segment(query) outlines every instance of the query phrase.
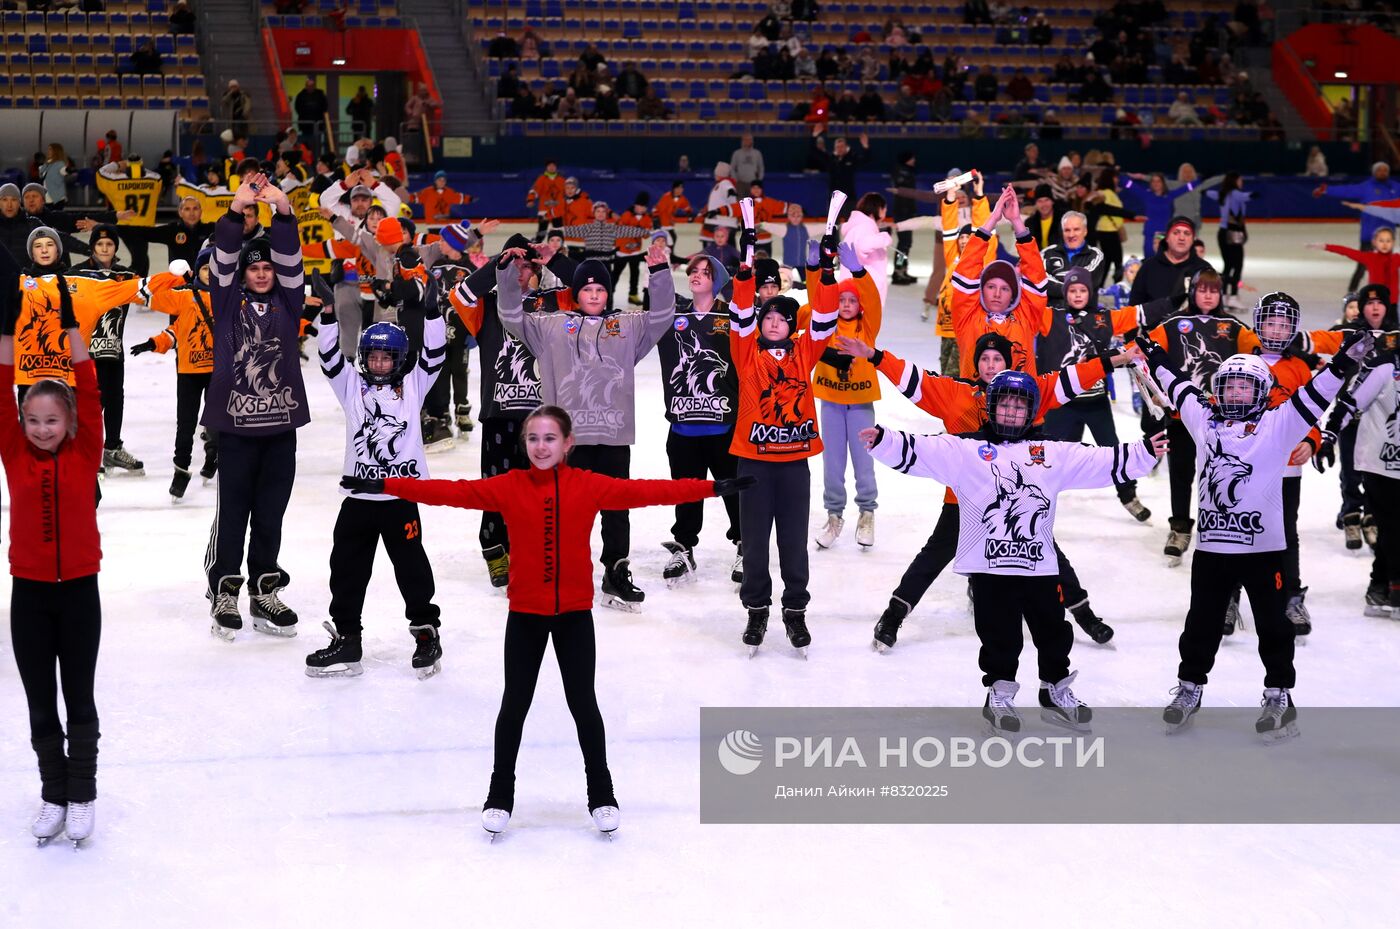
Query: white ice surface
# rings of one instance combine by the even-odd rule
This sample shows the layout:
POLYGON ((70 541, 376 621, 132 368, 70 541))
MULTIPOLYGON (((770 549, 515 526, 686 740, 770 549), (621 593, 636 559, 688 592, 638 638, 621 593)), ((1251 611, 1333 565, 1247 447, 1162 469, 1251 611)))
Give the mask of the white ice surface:
MULTIPOLYGON (((598 691, 624 826, 612 844, 597 836, 587 818, 581 760, 553 661, 547 656, 520 757, 515 817, 506 836, 489 845, 479 826, 500 689, 505 598, 488 587, 474 512, 425 508, 423 520, 443 611, 444 673, 420 683, 409 669, 411 642, 388 564, 381 554, 368 593, 365 676, 344 682, 306 679, 303 656, 326 643, 327 567, 344 436, 340 410, 313 364, 304 365, 314 421, 299 434, 299 477, 286 520, 282 560, 294 579, 285 599, 301 614, 300 637, 286 642, 245 631, 231 647, 211 639, 201 566, 215 494, 195 481, 182 505, 168 500, 175 386, 174 358, 145 355, 127 362, 126 448, 146 462, 148 477, 108 479, 102 503, 104 635, 96 689, 103 734, 96 838, 84 852, 34 848, 27 827, 39 800, 22 690, 14 672, 7 622, 0 632, 0 926, 24 927, 416 925, 734 924, 743 925, 934 924, 943 917, 1003 925, 1072 921, 1088 925, 1370 925, 1394 907, 1388 874, 1400 863, 1400 830, 1392 826, 701 826, 698 815, 697 707, 708 705, 974 705, 983 699, 962 578, 945 573, 907 623, 894 653, 870 651, 871 628, 905 565, 933 528, 943 488, 881 468, 876 548, 860 554, 847 534, 832 552, 812 552, 811 661, 795 659, 775 618, 764 652, 751 662, 738 641, 744 617, 731 583, 721 504, 707 502, 698 585, 669 592, 659 578, 672 511, 660 507, 633 513, 633 570, 648 599, 640 615, 598 610, 598 691)), ((1162 706, 1173 683, 1190 567, 1165 567, 1166 470, 1140 484, 1153 523, 1135 525, 1108 490, 1067 494, 1056 531, 1102 616, 1116 628, 1115 649, 1099 649, 1076 632, 1077 692, 1095 706, 1162 706)), ((1314 632, 1298 653, 1300 706, 1400 704, 1400 624, 1360 615, 1368 561, 1345 553, 1334 525, 1337 477, 1307 471, 1300 526, 1314 632)), ((1301 297, 1309 325, 1331 324, 1351 263, 1299 248, 1309 240, 1351 242, 1355 227, 1259 225, 1252 230, 1245 282, 1301 297)), ((1226 641, 1207 693, 1211 704, 1255 705, 1262 684, 1252 631, 1226 641)), ((918 316, 921 287, 893 288, 880 343, 927 366, 937 366, 937 340, 918 316)), ((667 476, 657 363, 640 364, 634 477, 667 476)), ((429 458, 434 477, 477 477, 478 441, 429 458)), ((934 432, 937 426, 885 385, 879 421, 934 432)), ((133 312, 127 344, 154 333, 165 318, 133 312)), ((921 233, 912 272, 928 275, 931 240, 921 233)), ((813 462, 813 527, 821 517, 821 463, 813 462)), ((1120 434, 1138 434, 1122 390, 1120 434)), ((1023 694, 1034 693, 1034 657, 1022 663, 1023 694)))

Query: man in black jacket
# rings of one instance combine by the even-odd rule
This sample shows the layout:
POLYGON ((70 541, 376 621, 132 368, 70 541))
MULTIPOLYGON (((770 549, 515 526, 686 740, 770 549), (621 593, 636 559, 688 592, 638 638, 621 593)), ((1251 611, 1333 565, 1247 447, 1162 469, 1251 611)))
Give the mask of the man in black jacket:
POLYGON ((1152 300, 1184 292, 1186 281, 1202 270, 1214 270, 1208 261, 1196 255, 1192 247, 1196 237, 1196 225, 1189 217, 1177 216, 1170 221, 1162 245, 1152 257, 1142 262, 1131 289, 1128 302, 1132 305, 1141 305, 1152 300))
POLYGON ((834 141, 830 153, 824 150, 825 133, 823 127, 817 126, 813 134, 811 160, 828 173, 830 191, 842 190, 853 200, 856 190, 855 172, 868 161, 870 156, 868 136, 863 132, 859 137, 859 148, 851 148, 844 137, 837 137, 834 141))
POLYGON ((1026 225, 1037 245, 1043 251, 1051 246, 1062 243, 1061 220, 1067 209, 1065 203, 1054 198, 1050 184, 1040 184, 1035 187, 1033 193, 1034 209, 1027 214, 1026 225))
POLYGON ((1072 268, 1083 268, 1091 273, 1091 294, 1095 299, 1103 285, 1107 265, 1102 251, 1088 242, 1088 221, 1086 215, 1077 211, 1067 211, 1060 220, 1061 242, 1041 250, 1047 276, 1047 298, 1056 305, 1064 301, 1065 273, 1072 268))
MULTIPOLYGON (((895 285, 909 285, 917 283, 917 278, 908 274, 908 258, 913 239, 912 231, 899 231, 897 234, 893 273, 890 282, 895 285)), ((892 188, 916 188, 915 153, 906 149, 898 154, 891 176, 892 188)), ((912 198, 895 196, 891 202, 890 219, 896 223, 913 218, 917 213, 917 203, 912 198)))
POLYGON ((184 197, 179 206, 177 220, 159 225, 147 227, 128 225, 120 227, 121 236, 130 249, 133 240, 147 245, 154 242, 166 245, 168 250, 167 262, 182 259, 188 262, 192 269, 196 266, 201 244, 214 232, 214 223, 201 222, 202 210, 200 202, 193 197, 184 197))

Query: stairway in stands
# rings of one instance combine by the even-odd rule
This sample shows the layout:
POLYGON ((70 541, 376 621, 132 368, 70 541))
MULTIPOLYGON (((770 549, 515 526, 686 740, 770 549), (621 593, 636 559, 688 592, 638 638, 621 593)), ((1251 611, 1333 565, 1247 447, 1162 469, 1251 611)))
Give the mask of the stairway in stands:
POLYGON ((272 134, 285 127, 277 127, 272 94, 262 47, 259 21, 252 17, 250 0, 201 0, 197 5, 199 50, 207 81, 211 112, 218 127, 223 128, 220 101, 230 79, 236 79, 253 100, 252 129, 255 133, 272 134))
POLYGON ((442 101, 444 133, 448 135, 483 135, 494 134, 490 87, 480 78, 474 53, 480 52, 469 45, 464 3, 460 0, 400 0, 399 6, 402 13, 413 20, 432 69, 442 101))

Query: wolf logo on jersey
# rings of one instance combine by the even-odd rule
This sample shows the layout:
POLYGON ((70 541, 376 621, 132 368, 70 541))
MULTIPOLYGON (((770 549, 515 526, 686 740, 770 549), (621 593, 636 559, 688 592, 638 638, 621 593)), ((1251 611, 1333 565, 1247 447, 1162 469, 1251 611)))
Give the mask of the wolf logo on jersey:
POLYGON ((614 403, 614 395, 624 382, 625 372, 611 356, 600 353, 594 356, 593 363, 579 363, 574 365, 567 376, 559 382, 557 391, 559 400, 570 410, 576 426, 594 426, 603 425, 622 427, 624 414, 614 403))
POLYGON ((1014 479, 1008 478, 993 464, 990 469, 996 484, 996 497, 984 510, 981 521, 988 534, 983 555, 991 567, 1033 567, 1044 558, 1043 543, 1035 540, 1036 530, 1040 520, 1049 513, 1050 500, 1037 485, 1026 482, 1019 466, 1012 464, 1014 479))
POLYGON ((1186 331, 1180 334, 1180 344, 1182 348, 1182 361, 1180 367, 1183 374, 1196 385, 1204 388, 1208 386, 1213 375, 1222 362, 1221 356, 1208 348, 1204 339, 1198 332, 1186 331))
POLYGON ((62 329, 58 310, 49 304, 46 312, 31 312, 22 332, 22 338, 27 336, 29 342, 38 350, 38 355, 25 358, 22 362, 22 368, 44 367, 58 367, 69 371, 71 363, 68 358, 66 332, 62 329))
POLYGON ((493 394, 495 402, 504 410, 530 410, 541 403, 541 392, 535 360, 522 342, 507 333, 503 333, 501 348, 494 361, 495 380, 493 394))
POLYGON ((720 382, 729 371, 729 362, 718 353, 702 344, 698 332, 691 330, 676 330, 673 335, 679 350, 678 362, 668 375, 669 385, 673 395, 671 412, 677 415, 710 413, 715 422, 722 422, 730 410, 729 397, 715 396, 720 390, 720 382))
POLYGON ((401 451, 401 444, 410 424, 385 412, 377 402, 370 402, 371 393, 366 393, 365 418, 354 437, 354 443, 357 460, 355 464, 356 476, 368 478, 409 477, 420 477, 416 460, 396 461, 401 451))
POLYGON ((1198 515, 1198 531, 1202 541, 1253 544, 1254 537, 1265 531, 1260 511, 1242 512, 1234 509, 1238 504, 1243 485, 1248 482, 1254 467, 1237 456, 1223 451, 1221 440, 1217 436, 1211 445, 1200 478, 1201 487, 1214 509, 1207 509, 1203 504, 1198 515))
POLYGON ((790 377, 781 369, 776 372, 775 379, 760 393, 760 404, 764 420, 779 426, 797 426, 798 422, 794 415, 798 410, 808 390, 807 382, 799 378, 790 377))
POLYGON ((1063 369, 1068 368, 1097 354, 1097 349, 1093 340, 1076 325, 1071 324, 1067 326, 1070 339, 1069 344, 1062 359, 1056 367, 1063 369))
POLYGON ((1400 391, 1396 391, 1396 404, 1392 409, 1385 421, 1386 433, 1386 439, 1382 444, 1380 452, 1380 460, 1386 470, 1400 470, 1400 423, 1397 419, 1397 414, 1400 414, 1400 391))
POLYGON ((275 332, 273 314, 245 304, 237 323, 238 346, 233 357, 234 382, 228 397, 227 412, 233 417, 235 425, 266 425, 291 421, 291 411, 299 408, 292 387, 280 383, 276 366, 281 350, 281 339, 275 332))

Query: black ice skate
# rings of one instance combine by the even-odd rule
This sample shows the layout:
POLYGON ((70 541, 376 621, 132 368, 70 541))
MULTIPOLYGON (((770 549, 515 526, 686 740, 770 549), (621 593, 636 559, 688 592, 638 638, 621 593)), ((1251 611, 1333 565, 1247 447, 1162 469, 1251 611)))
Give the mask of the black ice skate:
POLYGON ((602 591, 604 595, 604 605, 624 612, 639 612, 640 605, 644 600, 646 594, 634 585, 628 559, 620 559, 612 566, 606 569, 602 583, 602 591))
POLYGON ((1172 689, 1173 701, 1164 709, 1163 718, 1169 734, 1184 730, 1201 706, 1203 686, 1179 679, 1178 686, 1172 689))
POLYGON ((217 463, 207 459, 199 472, 205 486, 209 485, 215 477, 217 473, 217 463))
POLYGON ((455 447, 455 442, 451 428, 446 420, 426 415, 422 420, 422 434, 425 453, 435 453, 449 450, 455 447))
POLYGON ((1114 634, 1114 630, 1093 612, 1089 602, 1085 600, 1069 609, 1076 623, 1096 644, 1104 645, 1110 642, 1114 634))
POLYGON ((736 543, 736 550, 735 559, 731 568, 731 582, 737 585, 742 585, 744 576, 742 543, 736 543))
POLYGON ((1227 604, 1223 628, 1223 635, 1229 636, 1233 635, 1237 628, 1243 630, 1245 626, 1239 606, 1240 593, 1236 591, 1227 604))
POLYGON ((805 610, 788 609, 784 608, 782 612, 782 618, 787 636, 791 644, 803 659, 807 659, 807 650, 811 642, 811 637, 805 622, 805 610))
POLYGON ((243 629, 243 622, 238 605, 238 598, 244 579, 240 576, 225 576, 220 579, 216 593, 208 595, 211 600, 212 634, 223 641, 232 642, 237 631, 243 629))
POLYGON ((1364 615, 1374 617, 1388 618, 1392 616, 1390 604, 1390 594, 1388 584, 1381 582, 1373 582, 1368 586, 1365 596, 1365 602, 1364 615))
POLYGON ((474 428, 474 424, 471 417, 471 407, 470 403, 458 403, 455 408, 455 421, 457 429, 461 432, 471 432, 474 428))
POLYGON ((509 582, 509 555, 501 544, 484 549, 482 553, 487 563, 491 585, 496 588, 502 588, 507 586, 509 582))
POLYGON ((440 660, 442 656, 442 651, 438 629, 430 625, 410 626, 410 630, 414 637, 417 645, 411 662, 420 680, 425 680, 437 674, 441 669, 440 660))
POLYGON ((1019 684, 1013 681, 998 680, 989 686, 982 714, 993 734, 999 734, 1008 732, 1015 733, 1020 731, 1022 720, 1015 706, 1014 699, 1019 689, 1019 684))
POLYGON ((1077 676, 1077 670, 1057 683, 1040 682, 1039 698, 1042 720, 1057 725, 1079 732, 1089 732, 1092 715, 1092 710, 1075 696, 1070 686, 1077 676))
POLYGON ((877 652, 886 653, 896 645, 898 634, 904 620, 911 611, 910 605, 902 599, 892 596, 888 605, 878 620, 874 629, 872 646, 877 652))
POLYGON ((1255 725, 1256 731, 1267 744, 1275 744, 1297 737, 1299 733, 1296 723, 1297 712, 1287 688, 1266 688, 1261 699, 1262 712, 1255 725))
POLYGON ((122 445, 114 449, 104 449, 102 466, 108 475, 124 474, 130 476, 145 476, 144 463, 127 452, 122 445))
POLYGON ((298 621, 297 614, 283 603, 280 599, 282 576, 280 572, 270 572, 259 577, 250 595, 250 611, 254 628, 265 634, 282 637, 293 637, 297 635, 296 625, 298 621))
POLYGON ((188 469, 176 468, 169 489, 169 493, 173 502, 179 502, 184 495, 189 483, 191 475, 188 469))
POLYGON ((1348 551, 1356 551, 1361 549, 1363 543, 1362 516, 1359 512, 1350 512, 1343 515, 1341 519, 1341 527, 1344 533, 1345 546, 1348 551))
POLYGON ((306 656, 306 676, 315 678, 353 677, 362 675, 362 644, 360 636, 341 636, 330 621, 325 621, 321 624, 331 636, 331 643, 326 647, 306 656))
POLYGON ((1122 505, 1127 512, 1138 522, 1147 522, 1151 517, 1151 511, 1142 503, 1138 497, 1134 496, 1128 500, 1122 501, 1122 505))
POLYGON ((693 551, 677 542, 672 541, 663 543, 664 548, 671 553, 671 557, 663 570, 663 577, 668 588, 674 588, 693 583, 696 579, 696 571, 697 567, 693 555, 693 551))
POLYGON ((1181 564, 1182 558, 1191 544, 1194 520, 1190 519, 1174 519, 1169 519, 1169 534, 1163 550, 1164 554, 1167 558, 1169 567, 1176 567, 1181 564))
POLYGON ((756 654, 764 639, 769 618, 769 608, 748 608, 748 621, 742 637, 743 642, 749 649, 749 657, 752 658, 756 654))
POLYGON ((1304 587, 1289 597, 1285 609, 1285 615, 1292 624, 1298 644, 1305 644, 1312 629, 1310 614, 1304 602, 1308 588, 1304 587))

